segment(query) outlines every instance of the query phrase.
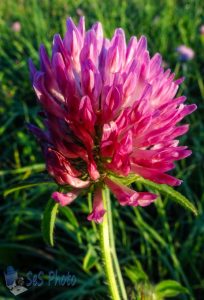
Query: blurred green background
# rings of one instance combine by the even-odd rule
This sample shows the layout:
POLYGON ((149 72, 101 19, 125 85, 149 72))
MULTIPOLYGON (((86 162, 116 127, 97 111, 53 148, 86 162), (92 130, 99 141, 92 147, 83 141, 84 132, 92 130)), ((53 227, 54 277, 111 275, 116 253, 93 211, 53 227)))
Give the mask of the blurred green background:
POLYGON ((59 212, 55 229, 55 246, 52 248, 46 245, 41 235, 41 221, 43 211, 54 187, 45 184, 23 189, 19 185, 31 179, 36 181, 43 177, 44 164, 39 145, 26 129, 25 122, 40 123, 37 114, 39 110, 29 78, 27 61, 30 56, 38 66, 38 50, 40 43, 44 43, 50 52, 53 35, 57 32, 63 35, 65 31, 65 21, 69 15, 77 22, 81 14, 86 16, 86 29, 96 20, 102 21, 106 35, 110 37, 116 27, 124 27, 128 39, 132 35, 139 36, 143 34, 147 36, 150 53, 161 52, 166 66, 175 71, 177 77, 186 76, 179 93, 188 96, 188 103, 196 103, 199 109, 186 119, 191 125, 190 131, 182 139, 182 144, 187 144, 193 152, 192 156, 179 163, 173 174, 185 181, 178 189, 194 203, 199 210, 199 216, 196 218, 164 197, 146 209, 120 207, 116 201, 112 201, 114 209, 114 224, 117 250, 127 290, 130 299, 142 299, 142 293, 146 299, 153 299, 155 285, 167 279, 175 280, 188 289, 188 294, 173 295, 173 299, 204 299, 204 216, 203 212, 204 202, 204 165, 203 161, 204 147, 204 35, 200 35, 200 27, 204 22, 204 4, 203 0, 179 1, 172 0, 160 1, 148 0, 112 1, 88 0, 82 1, 74 0, 7 0, 0 2, 0 184, 1 196, 0 212, 1 216, 0 237, 0 299, 15 299, 4 285, 3 271, 11 264, 24 276, 30 269, 34 274, 42 270, 46 274, 51 270, 56 270, 60 273, 69 272, 77 277, 77 284, 72 288, 48 286, 30 288, 28 292, 20 295, 18 299, 74 299, 93 300, 108 299, 106 282, 99 252, 97 227, 88 222, 86 218, 90 204, 87 199, 82 198, 59 212), (195 51, 194 59, 185 63, 179 62, 175 48, 183 43, 195 51), (14 22, 21 23, 16 26, 14 22))

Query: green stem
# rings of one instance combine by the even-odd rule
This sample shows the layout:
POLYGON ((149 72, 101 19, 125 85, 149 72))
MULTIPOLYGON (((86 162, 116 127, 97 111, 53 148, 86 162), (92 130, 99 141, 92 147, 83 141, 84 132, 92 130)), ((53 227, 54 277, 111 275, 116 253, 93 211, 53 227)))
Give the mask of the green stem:
POLYGON ((106 214, 104 216, 102 224, 100 224, 100 241, 102 254, 104 262, 107 279, 111 296, 113 300, 127 300, 127 296, 118 260, 115 248, 112 219, 112 215, 110 199, 110 193, 107 188, 103 188, 102 192, 104 208, 106 210, 106 214))

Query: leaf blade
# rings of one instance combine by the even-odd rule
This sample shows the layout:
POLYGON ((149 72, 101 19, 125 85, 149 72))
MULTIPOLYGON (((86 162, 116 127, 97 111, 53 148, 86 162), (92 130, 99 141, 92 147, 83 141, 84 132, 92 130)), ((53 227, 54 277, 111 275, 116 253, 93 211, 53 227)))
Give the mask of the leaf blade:
POLYGON ((144 184, 149 187, 154 189, 158 191, 162 194, 164 194, 168 196, 175 202, 179 204, 185 208, 186 209, 192 212, 196 217, 198 214, 198 212, 196 208, 187 198, 177 191, 175 190, 171 187, 164 184, 158 184, 146 179, 142 178, 143 177, 139 177, 136 179, 136 183, 137 182, 144 184))
POLYGON ((156 285, 155 290, 157 297, 159 298, 174 297, 180 294, 189 294, 189 293, 188 289, 182 286, 179 282, 172 280, 166 280, 162 281, 156 285))
POLYGON ((158 184, 154 182, 137 175, 131 174, 127 177, 118 177, 113 175, 109 175, 110 178, 120 183, 125 185, 129 185, 134 182, 143 184, 144 185, 159 192, 160 193, 169 196, 172 200, 178 204, 179 204, 190 211, 196 216, 198 215, 198 212, 195 206, 184 196, 180 193, 169 186, 164 184, 158 184))
POLYGON ((41 229, 44 241, 49 245, 52 246, 54 246, 54 227, 56 219, 57 214, 59 209, 59 204, 52 199, 51 198, 48 202, 44 211, 41 227, 41 229))
POLYGON ((55 186, 57 185, 53 182, 43 181, 43 182, 27 183, 20 184, 16 185, 13 187, 7 189, 3 192, 3 196, 6 197, 10 194, 20 190, 31 188, 41 185, 49 185, 47 184, 54 186, 55 186))

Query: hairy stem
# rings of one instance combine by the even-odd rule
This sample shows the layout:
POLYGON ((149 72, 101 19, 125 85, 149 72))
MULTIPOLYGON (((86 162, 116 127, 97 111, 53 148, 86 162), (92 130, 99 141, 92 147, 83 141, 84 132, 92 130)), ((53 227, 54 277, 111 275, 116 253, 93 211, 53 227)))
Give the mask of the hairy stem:
POLYGON ((102 191, 103 201, 104 207, 106 210, 102 224, 100 224, 100 241, 102 254, 105 267, 106 276, 111 296, 113 300, 127 300, 127 296, 118 260, 115 248, 115 244, 113 230, 112 217, 112 213, 110 199, 110 193, 108 189, 104 187, 102 191))

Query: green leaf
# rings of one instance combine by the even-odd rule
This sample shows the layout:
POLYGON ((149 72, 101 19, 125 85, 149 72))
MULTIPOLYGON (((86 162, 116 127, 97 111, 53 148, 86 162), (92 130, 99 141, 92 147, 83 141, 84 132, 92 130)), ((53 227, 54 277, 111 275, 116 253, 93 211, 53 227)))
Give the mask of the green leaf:
POLYGON ((169 196, 169 198, 182 206, 186 209, 192 212, 197 216, 198 214, 198 212, 194 205, 190 202, 187 198, 177 191, 176 191, 171 187, 164 184, 158 184, 148 180, 141 177, 138 177, 135 181, 143 184, 151 188, 156 190, 162 194, 169 196))
POLYGON ((146 273, 144 271, 141 263, 137 260, 132 265, 128 265, 128 267, 125 267, 125 272, 128 278, 134 283, 144 282, 148 282, 148 277, 146 273))
POLYGON ((110 179, 125 185, 129 185, 134 182, 143 184, 144 185, 159 192, 160 193, 167 196, 172 200, 177 203, 184 207, 186 209, 192 212, 197 216, 198 212, 195 206, 184 196, 180 193, 169 186, 164 184, 158 184, 149 180, 145 179, 144 178, 137 175, 132 174, 127 177, 118 177, 113 175, 109 175, 110 179))
POLYGON ((0 170, 0 176, 4 176, 10 174, 19 174, 23 173, 30 172, 30 173, 35 171, 37 172, 41 172, 45 170, 45 164, 34 164, 36 165, 26 166, 20 168, 9 170, 0 170))
POLYGON ((79 227, 79 224, 73 212, 69 207, 66 206, 62 207, 64 206, 60 206, 60 210, 65 216, 68 220, 69 222, 75 229, 79 227))
POLYGON ((59 204, 57 203, 52 199, 50 199, 47 204, 44 212, 42 221, 42 225, 41 230, 42 228, 42 234, 44 239, 46 243, 52 246, 54 246, 54 239, 53 235, 54 231, 54 227, 58 210, 59 204))
POLYGON ((8 196, 10 194, 23 189, 27 189, 32 188, 36 186, 43 185, 55 185, 55 186, 57 185, 53 182, 43 181, 45 182, 40 181, 42 182, 37 182, 33 183, 33 182, 30 183, 28 182, 16 185, 12 187, 5 190, 3 194, 4 197, 8 196))
POLYGON ((187 288, 183 287, 180 283, 173 280, 165 280, 156 285, 155 290, 155 291, 157 298, 174 297, 180 294, 188 294, 189 292, 187 288))
POLYGON ((108 177, 112 180, 117 181, 122 184, 127 186, 128 185, 129 185, 137 180, 140 176, 134 174, 130 174, 130 175, 126 177, 122 177, 121 175, 121 177, 117 176, 114 174, 109 174, 108 177))
POLYGON ((93 267, 94 267, 98 259, 97 255, 94 249, 92 248, 94 247, 89 247, 89 248, 84 258, 83 263, 83 269, 87 272, 93 267))

